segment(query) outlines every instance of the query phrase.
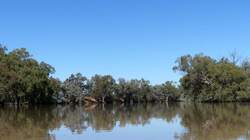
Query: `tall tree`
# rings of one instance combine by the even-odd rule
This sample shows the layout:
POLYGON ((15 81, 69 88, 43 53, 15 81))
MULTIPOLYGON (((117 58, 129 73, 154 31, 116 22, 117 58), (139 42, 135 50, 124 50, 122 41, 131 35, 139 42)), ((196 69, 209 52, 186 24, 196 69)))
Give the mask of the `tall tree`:
POLYGON ((91 95, 98 99, 99 101, 104 102, 108 101, 112 101, 113 97, 115 93, 115 81, 112 76, 108 75, 103 76, 99 75, 96 75, 91 78, 91 95))
POLYGON ((88 87, 87 82, 88 84, 87 78, 83 76, 79 73, 75 74, 72 74, 69 78, 64 81, 63 85, 64 91, 65 89, 65 94, 66 98, 70 100, 70 101, 77 102, 81 102, 84 95, 85 94, 87 94, 88 87))

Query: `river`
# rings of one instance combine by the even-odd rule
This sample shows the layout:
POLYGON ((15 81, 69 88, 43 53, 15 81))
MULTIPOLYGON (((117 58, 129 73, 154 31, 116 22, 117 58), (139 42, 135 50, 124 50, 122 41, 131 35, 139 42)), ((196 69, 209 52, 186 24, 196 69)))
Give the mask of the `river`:
POLYGON ((51 106, 29 107, 16 107, 6 106, 0 108, 0 140, 85 140, 246 140, 250 139, 250 104, 242 103, 209 104, 179 103, 170 103, 168 104, 144 104, 128 106, 122 105, 101 105, 79 106, 51 106))

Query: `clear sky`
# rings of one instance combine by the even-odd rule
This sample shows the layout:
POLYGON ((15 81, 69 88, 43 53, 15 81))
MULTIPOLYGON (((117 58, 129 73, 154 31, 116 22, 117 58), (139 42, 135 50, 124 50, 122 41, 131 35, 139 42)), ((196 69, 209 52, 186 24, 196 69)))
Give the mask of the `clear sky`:
POLYGON ((172 72, 172 68, 177 57, 186 54, 190 54, 203 53, 217 58, 222 56, 226 56, 235 49, 244 57, 250 56, 250 0, 0 0, 0 42, 5 45, 11 50, 15 48, 25 47, 40 61, 44 61, 54 66, 57 71, 55 76, 63 80, 72 73, 80 72, 89 77, 95 74, 112 74, 115 78, 124 77, 128 79, 135 78, 144 78, 150 80, 152 84, 162 83, 167 80, 178 81, 180 74, 172 72))

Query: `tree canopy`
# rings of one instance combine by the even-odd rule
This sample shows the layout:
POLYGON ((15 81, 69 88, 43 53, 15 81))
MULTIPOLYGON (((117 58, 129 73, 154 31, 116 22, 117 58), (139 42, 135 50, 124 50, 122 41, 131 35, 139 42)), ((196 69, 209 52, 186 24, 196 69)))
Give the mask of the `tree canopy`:
POLYGON ((234 56, 232 60, 226 58, 222 58, 218 60, 212 58, 201 54, 199 54, 194 56, 188 55, 183 56, 177 59, 176 64, 177 65, 173 68, 175 71, 179 71, 184 75, 180 80, 181 87, 183 88, 183 94, 188 98, 194 100, 208 102, 237 101, 249 101, 250 98, 249 87, 248 85, 250 80, 249 70, 249 66, 250 62, 248 60, 244 60, 241 65, 237 65, 238 60, 234 56))
POLYGON ((14 102, 19 104, 20 102, 39 103, 46 103, 53 102, 51 97, 55 94, 60 90, 60 81, 50 76, 51 74, 55 72, 54 68, 48 64, 44 62, 39 62, 32 58, 28 51, 24 48, 14 50, 10 52, 7 51, 6 47, 2 46, 0 48, 0 102, 14 102))
POLYGON ((40 62, 34 59, 30 53, 25 48, 15 49, 9 52, 6 47, 0 44, 0 103, 14 103, 18 104, 27 103, 32 104, 55 103, 85 103, 86 99, 89 101, 104 103, 120 102, 122 103, 161 102, 172 101, 189 100, 203 102, 225 102, 250 101, 250 63, 249 59, 243 59, 241 62, 236 52, 232 53, 229 58, 223 57, 218 60, 202 54, 193 55, 185 55, 180 57, 176 60, 176 64, 173 68, 173 70, 182 74, 179 84, 169 81, 159 85, 151 85, 149 80, 141 79, 134 79, 128 80, 121 78, 117 79, 117 80, 110 75, 95 75, 89 79, 80 73, 70 75, 66 80, 62 82, 51 75, 56 72, 54 67, 44 62, 40 62))

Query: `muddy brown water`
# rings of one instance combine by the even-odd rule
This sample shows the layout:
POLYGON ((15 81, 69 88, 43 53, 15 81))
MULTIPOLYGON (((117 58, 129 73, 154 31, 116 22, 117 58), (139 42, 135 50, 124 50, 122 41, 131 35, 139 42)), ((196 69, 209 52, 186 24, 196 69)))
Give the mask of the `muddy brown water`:
POLYGON ((22 107, 18 108, 9 106, 1 107, 0 110, 0 140, 246 140, 250 139, 250 104, 231 103, 221 104, 201 104, 174 103, 170 104, 149 104, 128 106, 120 105, 103 105, 81 106, 51 106, 29 107, 22 107))

